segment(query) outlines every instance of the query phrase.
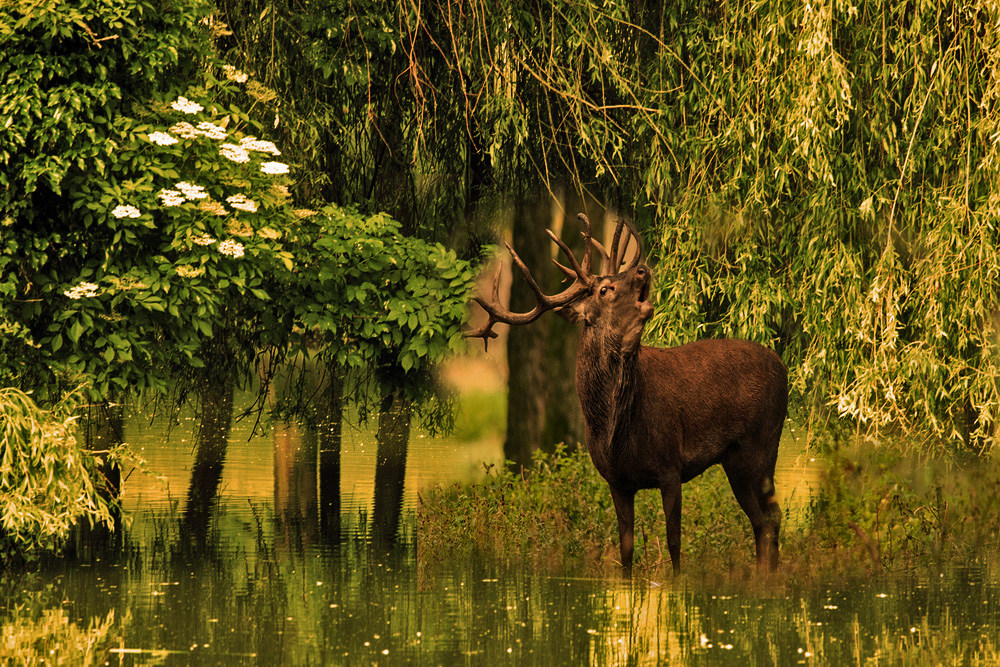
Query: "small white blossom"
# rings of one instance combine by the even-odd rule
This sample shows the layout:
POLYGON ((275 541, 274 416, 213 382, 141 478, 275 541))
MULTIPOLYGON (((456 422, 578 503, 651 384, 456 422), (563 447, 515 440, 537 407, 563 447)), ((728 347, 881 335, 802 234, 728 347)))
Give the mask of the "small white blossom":
POLYGON ((208 196, 204 187, 186 182, 180 182, 175 185, 177 190, 181 191, 188 200, 202 199, 208 196))
POLYGON ((200 135, 198 131, 192 124, 182 121, 175 124, 169 128, 169 131, 179 135, 186 139, 191 139, 200 135))
POLYGON ((240 140, 240 146, 249 151, 267 152, 273 156, 280 156, 281 153, 273 142, 265 140, 260 140, 252 136, 247 136, 240 140))
POLYGON ((216 125, 209 121, 202 121, 197 127, 197 132, 202 135, 214 140, 223 140, 229 135, 222 126, 216 125))
POLYGON ((163 205, 168 207, 177 206, 186 202, 186 197, 179 191, 171 189, 162 189, 158 195, 161 200, 163 205))
POLYGON ((188 114, 198 113, 203 110, 203 106, 187 99, 184 97, 178 97, 178 99, 171 104, 171 107, 176 110, 188 114))
POLYGON ((216 242, 217 240, 207 235, 200 235, 192 237, 192 242, 198 245, 205 246, 210 245, 216 242))
POLYGON ((234 240, 225 240, 220 243, 218 247, 218 251, 223 254, 238 258, 244 255, 244 245, 234 240))
POLYGON ((248 79, 248 75, 229 64, 225 64, 222 68, 227 78, 238 83, 245 83, 248 79))
POLYGON ((64 290, 64 295, 71 299, 75 300, 84 297, 92 297, 96 296, 98 288, 97 284, 86 282, 82 282, 69 290, 64 290))
POLYGON ((273 162, 265 162, 261 164, 260 170, 267 174, 285 174, 289 172, 289 168, 287 164, 271 161, 273 162))
POLYGON ((230 160, 239 163, 245 163, 249 161, 249 153, 241 146, 234 144, 222 144, 220 148, 220 154, 230 160))
POLYGON ((175 267, 175 269, 178 275, 184 278, 191 278, 200 276, 205 272, 203 267, 194 268, 188 265, 179 265, 175 267))
POLYGON ((221 203, 211 199, 207 199, 198 203, 198 207, 200 210, 220 216, 226 215, 227 211, 221 203))
POLYGON ((117 218, 129 217, 130 218, 137 218, 141 215, 140 211, 136 207, 129 205, 119 205, 112 211, 112 215, 117 218))
POLYGON ((270 228, 265 228, 259 229, 258 235, 263 238, 270 240, 275 240, 281 237, 280 233, 270 228))
POLYGON ((243 194, 236 194, 238 195, 233 195, 227 198, 227 201, 233 208, 249 212, 256 212, 257 208, 257 204, 254 200, 250 199, 243 194))
POLYGON ((150 141, 161 146, 165 146, 178 143, 178 139, 165 132, 158 131, 147 135, 150 141))

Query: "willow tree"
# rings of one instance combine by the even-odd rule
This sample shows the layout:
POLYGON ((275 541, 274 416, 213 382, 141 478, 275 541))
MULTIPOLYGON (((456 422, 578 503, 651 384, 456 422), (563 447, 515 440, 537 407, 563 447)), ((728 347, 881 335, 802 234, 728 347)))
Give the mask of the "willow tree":
POLYGON ((839 415, 870 434, 889 433, 986 449, 993 445, 998 403, 996 347, 997 185, 998 9, 994 3, 851 2, 593 3, 581 0, 517 3, 439 0, 421 4, 385 2, 328 3, 303 10, 277 2, 236 3, 246 20, 229 10, 236 40, 260 71, 283 83, 284 123, 304 151, 313 150, 317 179, 369 203, 378 191, 442 195, 410 197, 414 229, 463 229, 483 201, 501 199, 535 184, 554 192, 566 186, 634 219, 648 238, 656 264, 658 308, 646 335, 655 343, 672 344, 708 336, 746 337, 778 348, 790 368, 794 387, 811 413, 839 415))
MULTIPOLYGON (((421 5, 447 25, 434 36, 452 67, 468 83, 463 101, 474 133, 491 138, 486 148, 496 174, 526 152, 547 181, 561 168, 607 203, 632 215, 655 243, 658 307, 647 337, 669 345, 705 336, 737 336, 771 344, 781 351, 807 407, 829 408, 870 434, 892 433, 987 448, 993 444, 998 404, 996 345, 997 267, 997 71, 1000 56, 994 3, 783 2, 753 3, 628 3, 605 5, 568 0, 508 7, 482 2, 421 5), (527 80, 546 92, 540 98, 521 94, 527 80)), ((414 35, 433 20, 413 13, 406 23, 414 35)))

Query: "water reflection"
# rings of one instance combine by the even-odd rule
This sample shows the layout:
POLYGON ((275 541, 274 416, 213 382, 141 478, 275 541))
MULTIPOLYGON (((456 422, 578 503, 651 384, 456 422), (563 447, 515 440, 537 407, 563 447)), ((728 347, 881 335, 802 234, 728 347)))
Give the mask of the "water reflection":
POLYGON ((348 541, 336 549, 286 550, 275 542, 250 551, 232 550, 221 558, 172 565, 150 552, 135 552, 130 560, 66 570, 22 581, 3 592, 8 603, 3 620, 4 646, 26 651, 61 650, 69 638, 90 643, 90 657, 75 664, 104 662, 134 664, 455 664, 673 664, 680 663, 765 664, 833 664, 881 662, 989 664, 999 658, 1000 586, 996 569, 985 564, 949 571, 935 577, 826 583, 799 591, 787 580, 756 589, 727 584, 555 578, 473 560, 419 573, 412 544, 378 552, 357 541, 348 541), (28 646, 9 639, 18 634, 46 638, 28 646))
MULTIPOLYGON (((332 533, 322 529, 323 429, 280 424, 252 438, 250 423, 233 423, 217 488, 215 509, 201 529, 205 549, 190 550, 189 489, 199 445, 190 416, 174 429, 132 417, 125 422, 125 438, 143 452, 164 482, 133 475, 123 486, 123 503, 133 519, 124 548, 95 558, 90 565, 64 562, 38 572, 0 577, 0 662, 57 661, 75 664, 553 664, 781 664, 890 662, 987 664, 1000 660, 1000 570, 992 563, 979 563, 920 577, 856 579, 800 586, 779 576, 769 583, 579 579, 555 577, 475 559, 448 563, 420 563, 411 526, 417 490, 424 485, 467 477, 498 451, 465 447, 446 440, 414 437, 406 452, 405 484, 398 498, 400 530, 385 528, 395 539, 379 540, 367 521, 377 512, 378 431, 345 428, 339 454, 338 497, 342 498, 343 526, 332 533)), ((811 472, 806 458, 788 446, 780 478, 791 502, 805 501, 811 472)))

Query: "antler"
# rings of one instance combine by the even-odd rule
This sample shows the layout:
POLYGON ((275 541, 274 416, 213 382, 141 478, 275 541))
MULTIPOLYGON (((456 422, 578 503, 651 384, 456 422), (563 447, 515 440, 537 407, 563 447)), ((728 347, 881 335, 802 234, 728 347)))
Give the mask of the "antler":
POLYGON ((598 249, 602 256, 602 275, 613 276, 633 268, 643 261, 644 255, 641 238, 629 222, 620 217, 617 222, 615 232, 613 236, 610 254, 596 241, 592 241, 593 245, 598 249), (627 267, 622 268, 630 242, 634 237, 637 247, 635 254, 627 267), (627 229, 628 233, 624 245, 620 245, 622 234, 627 229))
POLYGON ((573 280, 571 285, 555 295, 545 295, 537 284, 526 265, 509 244, 505 243, 513 261, 521 271, 536 299, 536 304, 532 310, 524 313, 513 312, 499 304, 499 285, 502 267, 498 267, 493 281, 492 296, 490 302, 478 296, 473 298, 488 315, 487 323, 475 330, 465 334, 466 337, 481 337, 484 341, 484 347, 488 346, 489 339, 496 338, 497 334, 491 328, 497 323, 504 323, 512 325, 520 325, 532 322, 546 312, 572 303, 591 291, 597 278, 591 272, 591 258, 589 248, 592 242, 590 223, 586 216, 579 214, 584 226, 585 252, 580 263, 563 241, 550 230, 546 230, 549 236, 569 260, 570 268, 554 260, 556 265, 565 275, 573 280))
POLYGON ((569 287, 555 295, 544 294, 521 259, 509 244, 505 243, 513 261, 521 271, 536 299, 536 307, 525 313, 516 313, 500 305, 499 288, 502 266, 498 268, 493 281, 491 301, 487 301, 479 296, 473 298, 488 315, 487 323, 475 330, 465 333, 466 337, 481 337, 484 341, 484 347, 488 347, 488 340, 498 336, 491 328, 497 323, 520 325, 532 322, 546 312, 571 304, 592 291, 597 278, 591 271, 591 247, 600 253, 602 260, 600 276, 612 276, 635 267, 644 259, 640 236, 624 218, 619 218, 609 254, 602 244, 592 237, 590 221, 585 214, 581 213, 577 216, 583 225, 584 251, 581 262, 577 259, 563 241, 550 230, 546 230, 549 236, 569 260, 569 267, 555 260, 554 264, 573 282, 569 287), (627 268, 621 269, 631 238, 636 240, 638 250, 627 268), (629 234, 624 245, 619 247, 623 230, 627 227, 629 234))

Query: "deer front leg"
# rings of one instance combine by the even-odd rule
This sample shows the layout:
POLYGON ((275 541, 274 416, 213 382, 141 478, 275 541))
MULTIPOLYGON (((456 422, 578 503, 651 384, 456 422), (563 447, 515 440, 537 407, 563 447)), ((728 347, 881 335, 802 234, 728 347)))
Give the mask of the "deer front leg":
POLYGON ((671 560, 674 576, 680 573, 680 538, 681 516, 681 484, 679 476, 661 487, 661 494, 666 523, 666 529, 667 545, 671 560))
POLYGON ((620 545, 621 564, 626 577, 631 576, 631 570, 634 547, 634 492, 623 492, 611 487, 611 493, 617 516, 620 545))

